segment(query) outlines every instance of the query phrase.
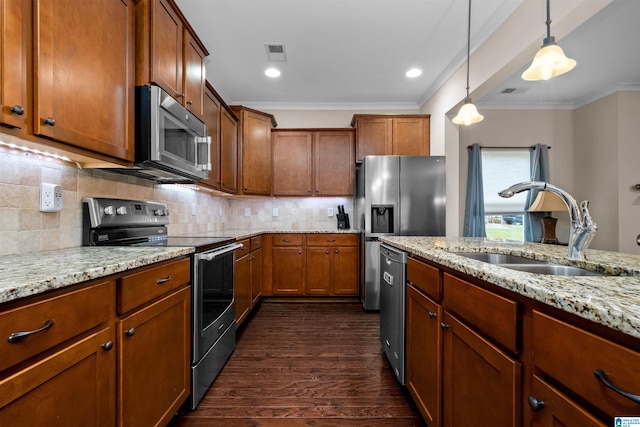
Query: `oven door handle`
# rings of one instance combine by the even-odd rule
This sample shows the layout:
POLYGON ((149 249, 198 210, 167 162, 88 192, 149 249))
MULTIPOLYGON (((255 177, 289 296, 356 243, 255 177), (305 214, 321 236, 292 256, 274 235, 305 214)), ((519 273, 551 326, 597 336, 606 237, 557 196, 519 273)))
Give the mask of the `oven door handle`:
POLYGON ((231 244, 224 247, 218 250, 197 254, 195 254, 198 260, 210 261, 219 256, 243 247, 243 244, 239 243, 234 243, 236 244, 231 244))

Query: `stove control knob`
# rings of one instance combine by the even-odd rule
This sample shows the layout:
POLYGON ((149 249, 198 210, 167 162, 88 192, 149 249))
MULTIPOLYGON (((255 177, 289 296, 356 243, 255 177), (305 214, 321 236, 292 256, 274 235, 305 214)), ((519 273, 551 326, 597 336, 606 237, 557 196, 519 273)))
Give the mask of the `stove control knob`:
POLYGON ((113 206, 108 206, 104 208, 104 214, 108 216, 114 215, 115 214, 115 210, 113 206))
POLYGON ((118 207, 116 210, 117 215, 126 215, 127 213, 127 208, 124 206, 120 206, 122 207, 118 207))
POLYGON ((154 215, 157 216, 166 216, 165 209, 155 209, 154 211, 154 215))

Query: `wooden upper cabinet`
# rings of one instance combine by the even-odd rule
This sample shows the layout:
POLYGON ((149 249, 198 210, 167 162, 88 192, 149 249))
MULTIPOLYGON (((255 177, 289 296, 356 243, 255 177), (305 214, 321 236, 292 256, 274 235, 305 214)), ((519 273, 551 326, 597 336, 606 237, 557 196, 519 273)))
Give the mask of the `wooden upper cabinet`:
POLYGON ((133 161, 134 53, 134 6, 132 1, 93 0, 79 2, 75 0, 43 0, 34 3, 34 124, 34 133, 78 147, 128 161, 133 161))
POLYGON ((312 154, 313 136, 311 132, 285 131, 273 131, 272 136, 273 160, 273 194, 278 196, 301 195, 311 196, 312 188, 312 154))
POLYGON ((315 174, 314 187, 314 194, 318 196, 352 196, 355 173, 355 136, 352 130, 328 130, 326 131, 315 131, 314 136, 314 170, 315 174))
POLYGON ((156 84, 194 113, 198 117, 203 120, 204 89, 205 85, 204 58, 209 54, 191 28, 173 0, 140 0, 136 7, 136 68, 136 84, 141 85, 156 84))
POLYGON ((360 160, 367 155, 430 155, 430 115, 367 115, 355 114, 350 125, 356 128, 356 158, 360 160))
POLYGON ((207 179, 200 181, 200 183, 216 189, 220 189, 220 131, 221 109, 221 103, 218 99, 213 89, 207 81, 204 96, 203 109, 204 113, 203 116, 204 122, 207 127, 208 133, 211 139, 210 158, 211 168, 207 179))
POLYGON ((233 113, 225 108, 221 109, 220 126, 220 186, 221 190, 234 194, 238 191, 237 179, 238 157, 238 119, 233 113))
POLYGON ((324 130, 316 129, 288 129, 272 131, 273 159, 273 194, 284 196, 353 196, 353 182, 355 171, 355 139, 353 130, 347 129, 324 130))
POLYGON ((2 41, 2 48, 0 48, 0 103, 2 110, 0 117, 0 124, 18 128, 25 129, 31 121, 32 113, 31 104, 28 99, 27 90, 29 72, 28 65, 28 53, 27 48, 30 44, 31 16, 31 2, 10 0, 0 0, 0 37, 2 41))
POLYGON ((238 130, 239 158, 239 194, 271 195, 272 178, 271 129, 278 125, 272 115, 240 106, 231 106, 232 111, 239 117, 238 130))

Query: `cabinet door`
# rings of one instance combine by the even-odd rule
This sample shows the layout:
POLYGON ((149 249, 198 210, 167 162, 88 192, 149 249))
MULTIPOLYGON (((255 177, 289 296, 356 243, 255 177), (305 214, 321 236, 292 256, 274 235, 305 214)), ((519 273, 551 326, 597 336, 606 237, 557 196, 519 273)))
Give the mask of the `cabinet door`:
POLYGON ((133 160, 133 149, 134 55, 134 4, 130 1, 97 0, 91 1, 61 0, 40 0, 35 3, 35 46, 34 50, 35 76, 34 94, 35 104, 34 132, 72 145, 125 160, 133 160))
POLYGON ((271 136, 271 119, 270 117, 248 111, 243 112, 242 163, 242 177, 243 193, 248 194, 268 195, 271 193, 272 177, 271 136))
POLYGON ((67 346, 7 378, 0 380, 0 426, 96 426, 111 427, 115 425, 116 365, 115 350, 112 350, 115 337, 112 329, 105 328, 67 346))
POLYGON ((237 121, 233 115, 224 108, 221 110, 220 123, 220 186, 223 191, 235 194, 237 191, 237 166, 238 162, 237 157, 238 153, 237 126, 237 121))
POLYGON ((251 308, 251 254, 236 259, 234 271, 234 297, 236 321, 240 325, 248 315, 251 308))
POLYGON ((191 34, 185 30, 184 35, 184 65, 183 69, 184 79, 184 99, 185 107, 194 114, 202 121, 204 118, 204 109, 203 104, 204 100, 205 78, 205 68, 204 63, 205 53, 191 34))
POLYGON ((356 124, 357 146, 357 159, 361 160, 367 155, 386 155, 392 153, 392 118, 358 118, 356 124))
POLYGON ((442 389, 442 340, 440 322, 442 315, 442 308, 412 286, 406 285, 406 385, 417 406, 428 425, 434 427, 441 425, 442 389))
POLYGON ((31 1, 0 0, 0 26, 2 45, 0 49, 0 103, 2 110, 0 117, 0 123, 10 126, 25 129, 30 121, 32 111, 27 96, 27 77, 29 73, 27 59, 28 53, 27 46, 30 46, 31 40, 29 34, 31 27, 31 1))
POLYGON ((151 73, 151 81, 159 86, 172 96, 182 102, 184 97, 183 78, 183 33, 184 29, 182 21, 171 5, 168 0, 150 0, 154 2, 152 6, 151 39, 151 56, 152 60, 151 73))
POLYGON ((263 272, 262 265, 263 261, 262 258, 262 249, 258 249, 253 251, 251 255, 252 256, 251 263, 251 296, 252 306, 254 306, 259 300, 262 294, 262 276, 263 272))
POLYGON ((314 136, 314 169, 315 173, 314 186, 314 194, 318 196, 352 196, 355 171, 355 137, 353 131, 315 131, 314 136))
POLYGON ((358 246, 348 247, 332 247, 334 263, 333 286, 333 292, 335 295, 350 296, 357 296, 359 292, 359 257, 360 255, 358 246))
POLYGON ((393 143, 392 154, 397 155, 429 155, 429 142, 428 138, 429 134, 429 120, 425 118, 397 118, 393 120, 393 143))
POLYGON ((211 162, 211 169, 206 180, 199 181, 200 183, 216 189, 220 189, 220 157, 221 135, 220 129, 221 113, 221 104, 211 90, 207 86, 204 96, 204 109, 203 120, 208 129, 208 134, 211 138, 210 158, 211 162))
POLYGON ((313 247, 308 246, 306 249, 306 284, 305 295, 331 295, 331 285, 333 277, 332 259, 333 257, 332 253, 333 249, 328 247, 313 247))
POLYGON ((272 138, 273 160, 273 194, 277 196, 308 196, 312 194, 312 154, 313 134, 310 132, 272 132, 272 138))
POLYGON ((587 412, 566 396, 536 376, 533 377, 532 394, 529 400, 533 410, 531 427, 552 427, 556 426, 571 427, 605 427, 606 425, 587 412))
POLYGON ((445 330, 443 334, 443 382, 444 386, 443 407, 443 426, 448 427, 477 425, 479 419, 486 426, 519 426, 521 419, 521 364, 513 360, 477 333, 446 312, 443 319, 445 330))
POLYGON ((118 394, 118 426, 166 425, 190 393, 190 305, 191 291, 190 287, 185 287, 117 322, 118 330, 119 389, 118 394))
POLYGON ((305 259, 303 247, 292 246, 288 247, 273 247, 273 295, 304 295, 305 266, 305 259))

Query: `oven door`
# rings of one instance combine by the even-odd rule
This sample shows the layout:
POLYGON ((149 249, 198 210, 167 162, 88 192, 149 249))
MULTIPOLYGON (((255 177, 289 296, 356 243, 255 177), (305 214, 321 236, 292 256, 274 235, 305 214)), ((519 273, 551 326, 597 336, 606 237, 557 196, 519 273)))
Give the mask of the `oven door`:
POLYGON ((192 305, 193 309, 193 322, 192 327, 193 341, 192 362, 197 363, 218 339, 235 321, 234 298, 234 250, 243 245, 235 243, 210 251, 194 254, 193 273, 192 305))

